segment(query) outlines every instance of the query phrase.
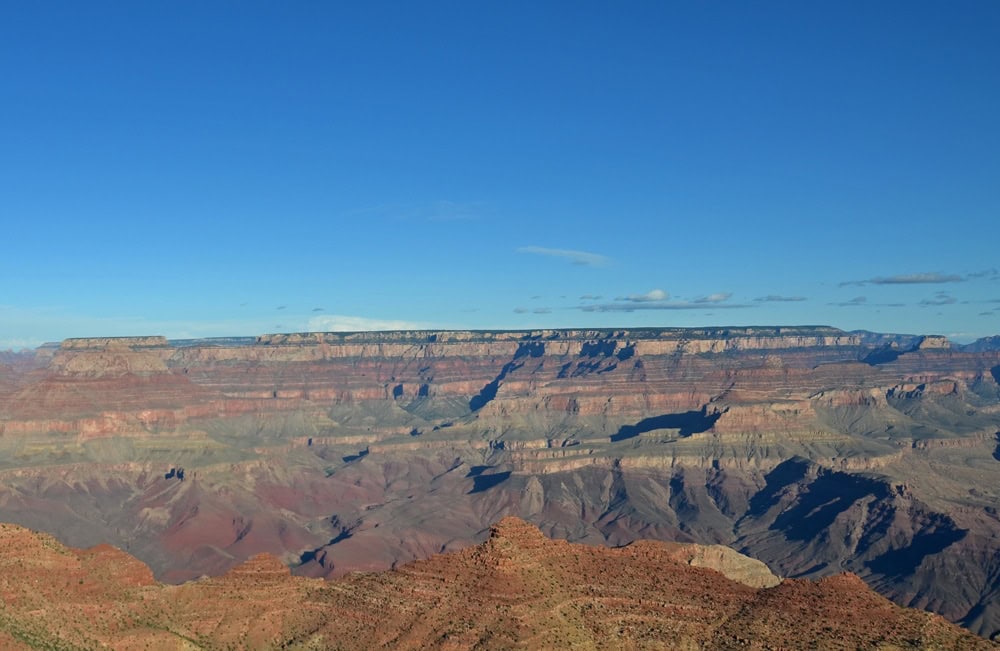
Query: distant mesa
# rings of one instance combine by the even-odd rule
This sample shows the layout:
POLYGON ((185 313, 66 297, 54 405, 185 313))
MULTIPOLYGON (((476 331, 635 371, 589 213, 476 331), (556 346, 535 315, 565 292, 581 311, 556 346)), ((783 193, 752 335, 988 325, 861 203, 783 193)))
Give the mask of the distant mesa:
POLYGON ((137 348, 166 347, 171 343, 164 336, 136 336, 134 337, 109 337, 87 338, 74 338, 63 340, 59 347, 64 350, 78 350, 120 348, 137 348))

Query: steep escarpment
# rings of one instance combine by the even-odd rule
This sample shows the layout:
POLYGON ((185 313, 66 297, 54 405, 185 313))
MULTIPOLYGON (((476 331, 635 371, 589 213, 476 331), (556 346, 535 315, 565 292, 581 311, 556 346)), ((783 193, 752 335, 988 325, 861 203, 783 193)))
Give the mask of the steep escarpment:
POLYGON ((357 569, 382 569, 481 541, 492 523, 509 514, 525 517, 550 536, 581 542, 619 545, 643 538, 735 546, 789 576, 818 577, 848 569, 899 603, 933 609, 987 636, 1000 629, 1000 597, 995 590, 1000 543, 997 436, 1000 431, 1000 351, 950 348, 943 339, 847 333, 830 328, 771 328, 343 333, 310 333, 171 342, 157 337, 71 340, 27 358, 5 359, 0 382, 0 518, 54 533, 77 547, 109 542, 142 558, 161 580, 179 582, 205 574, 218 575, 261 552, 272 553, 301 575, 335 577, 357 569))
POLYGON ((761 563, 726 549, 643 541, 619 548, 585 546, 549 539, 521 519, 505 518, 490 528, 483 544, 379 573, 356 574, 330 582, 293 577, 277 559, 264 553, 253 557, 223 575, 176 586, 157 585, 140 562, 108 546, 83 551, 66 548, 49 537, 9 525, 0 525, 0 588, 6 603, 0 618, 0 640, 9 649, 54 648, 282 648, 592 648, 816 648, 832 644, 855 647, 995 649, 994 645, 929 613, 901 608, 875 594, 853 575, 840 575, 817 582, 778 579, 761 563))

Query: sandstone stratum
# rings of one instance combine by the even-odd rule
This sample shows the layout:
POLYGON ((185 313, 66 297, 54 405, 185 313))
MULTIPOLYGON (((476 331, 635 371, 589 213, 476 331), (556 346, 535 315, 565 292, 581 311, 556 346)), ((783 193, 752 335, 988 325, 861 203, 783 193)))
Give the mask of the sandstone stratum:
MULTIPOLYGON (((952 346, 945 338, 848 332, 825 327, 752 328, 458 332, 309 333, 182 341, 153 337, 67 340, 32 352, 0 355, 0 519, 50 533, 75 548, 109 543, 148 564, 157 582, 179 583, 205 575, 220 577, 266 551, 300 577, 338 577, 357 570, 382 570, 483 542, 503 516, 518 515, 554 539, 616 547, 641 539, 728 546, 765 563, 777 576, 814 579, 849 572, 860 579, 832 578, 818 584, 785 582, 768 595, 861 581, 900 605, 930 610, 987 638, 1000 629, 1000 353, 987 340, 968 347, 952 346)), ((717 552, 699 551, 697 565, 717 552)))
POLYGON ((994 649, 995 645, 932 614, 898 606, 875 594, 855 575, 842 574, 819 580, 778 580, 764 564, 733 552, 686 544, 641 541, 615 549, 546 539, 536 527, 510 516, 491 528, 484 543, 377 573, 355 573, 330 581, 292 576, 286 566, 269 554, 256 555, 218 578, 206 578, 176 586, 157 584, 146 565, 107 544, 83 551, 67 548, 48 536, 13 525, 0 525, 0 588, 5 600, 0 616, 0 641, 5 649, 394 649, 533 649, 537 648, 736 649, 878 648, 883 649, 994 649))

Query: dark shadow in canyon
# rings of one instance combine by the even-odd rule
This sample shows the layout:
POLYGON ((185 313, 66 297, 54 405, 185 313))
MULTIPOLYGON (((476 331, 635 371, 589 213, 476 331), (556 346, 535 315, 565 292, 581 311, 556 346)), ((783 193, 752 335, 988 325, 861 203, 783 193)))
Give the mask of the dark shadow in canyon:
POLYGON ((814 538, 833 524, 838 515, 850 508, 858 500, 869 495, 881 500, 889 497, 889 486, 883 482, 847 473, 820 470, 815 476, 811 476, 811 463, 798 457, 781 463, 765 476, 766 486, 750 499, 747 517, 763 520, 771 510, 785 501, 787 494, 792 496, 768 528, 780 532, 789 540, 806 541, 814 538))
POLYGON ((350 463, 357 460, 362 458, 368 455, 369 451, 367 448, 354 455, 350 455, 342 457, 342 461, 345 463, 350 463))
POLYGON ((644 419, 633 425, 625 425, 620 428, 617 433, 610 437, 611 442, 623 441, 657 429, 679 429, 679 436, 687 437, 693 434, 704 432, 711 428, 720 417, 721 413, 707 414, 707 407, 703 407, 701 410, 656 416, 644 419))
POLYGON ((950 518, 942 517, 937 526, 928 531, 923 531, 916 533, 908 546, 896 549, 892 549, 865 564, 874 572, 890 576, 904 576, 915 573, 918 567, 926 556, 937 554, 949 546, 965 537, 967 531, 958 528, 950 518))
POLYGON ((477 465, 475 466, 471 466, 466 476, 467 477, 476 477, 483 474, 483 472, 490 469, 494 467, 490 465, 477 465))
POLYGON ((468 494, 473 494, 486 491, 509 479, 512 473, 508 471, 491 474, 480 474, 473 477, 474 485, 468 494))
MULTIPOLYGON (((470 400, 469 405, 470 410, 474 412, 477 411, 494 399, 499 389, 501 381, 510 373, 523 366, 524 362, 518 363, 514 360, 504 365, 497 377, 489 383, 483 387, 479 393, 470 400)), ((521 353, 522 348, 529 344, 522 344, 515 356, 515 360, 520 356, 528 355, 537 356, 529 352, 521 353)))
POLYGON ((893 346, 887 344, 870 352, 861 359, 862 362, 871 366, 875 366, 892 362, 899 358, 905 351, 893 346))

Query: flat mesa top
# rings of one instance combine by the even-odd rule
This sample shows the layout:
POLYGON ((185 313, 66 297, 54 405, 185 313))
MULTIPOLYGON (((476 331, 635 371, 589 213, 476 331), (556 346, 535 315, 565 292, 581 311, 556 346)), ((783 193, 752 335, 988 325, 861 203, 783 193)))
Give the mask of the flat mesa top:
POLYGON ((434 330, 278 333, 260 335, 255 337, 226 337, 170 340, 162 336, 82 338, 65 339, 59 347, 63 349, 86 349, 120 345, 132 348, 170 346, 177 347, 204 346, 281 345, 362 343, 443 343, 509 341, 574 341, 602 339, 671 340, 727 339, 741 337, 829 337, 849 339, 857 335, 830 326, 739 326, 733 327, 690 328, 616 328, 594 329, 480 330, 434 330))

